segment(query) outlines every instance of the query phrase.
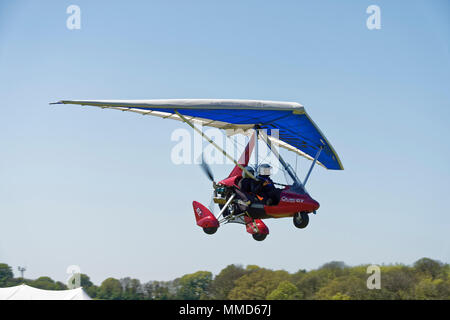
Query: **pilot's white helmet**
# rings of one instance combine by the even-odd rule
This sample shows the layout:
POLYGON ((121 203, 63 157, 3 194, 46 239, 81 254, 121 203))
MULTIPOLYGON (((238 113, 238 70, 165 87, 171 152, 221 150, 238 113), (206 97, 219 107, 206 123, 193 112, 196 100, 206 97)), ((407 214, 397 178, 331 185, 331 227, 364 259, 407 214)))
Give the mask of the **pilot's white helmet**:
POLYGON ((258 175, 263 176, 270 176, 271 174, 272 167, 268 164, 261 164, 258 168, 258 175))

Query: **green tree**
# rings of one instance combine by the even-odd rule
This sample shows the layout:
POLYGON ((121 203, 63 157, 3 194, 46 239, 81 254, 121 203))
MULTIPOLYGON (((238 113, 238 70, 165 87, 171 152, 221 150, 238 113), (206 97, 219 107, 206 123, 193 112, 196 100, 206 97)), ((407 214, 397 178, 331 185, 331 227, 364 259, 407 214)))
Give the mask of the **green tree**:
POLYGON ((343 294, 339 292, 337 293, 331 297, 331 300, 351 300, 351 297, 345 294, 343 294))
POLYGON ((295 273, 291 275, 291 281, 294 285, 295 284, 299 283, 302 279, 307 273, 308 272, 304 269, 300 269, 295 273))
POLYGON ((242 299, 256 300, 258 299, 263 300, 274 290, 278 287, 281 282, 285 280, 289 280, 290 276, 288 272, 282 270, 276 271, 252 266, 249 272, 235 281, 235 287, 230 292, 228 298, 241 300, 242 299))
POLYGON ((171 286, 171 282, 150 281, 143 286, 143 288, 145 299, 152 300, 169 300, 174 298, 170 291, 169 287, 171 286))
POLYGON ((66 284, 62 283, 64 282, 56 281, 55 284, 54 288, 56 288, 53 290, 66 290, 68 289, 66 284))
POLYGON ((7 287, 13 279, 14 275, 12 269, 8 264, 0 263, 0 287, 7 287))
POLYGON ((327 272, 322 272, 319 270, 313 270, 308 272, 303 276, 299 279, 294 282, 301 294, 304 299, 314 299, 315 294, 322 287, 326 285, 331 280, 327 275, 326 277, 327 272))
POLYGON ((122 286, 119 280, 118 280, 114 278, 107 278, 107 279, 103 281, 98 289, 97 297, 101 299, 110 300, 118 300, 122 298, 122 286))
POLYGON ((185 275, 178 280, 178 284, 179 288, 177 294, 177 298, 187 300, 193 300, 206 299, 209 294, 209 287, 212 281, 212 273, 207 271, 198 271, 198 272, 190 274, 185 275))
POLYGON ((139 280, 137 279, 132 279, 128 277, 120 280, 122 287, 123 291, 122 298, 126 300, 142 300, 144 297, 143 293, 143 289, 139 280))
POLYGON ((390 266, 385 266, 381 267, 381 290, 373 290, 372 294, 378 298, 383 299, 415 299, 414 288, 418 280, 413 268, 403 265, 392 265, 390 266))
POLYGON ((327 263, 326 263, 322 265, 319 269, 325 269, 338 270, 342 270, 349 267, 342 261, 332 261, 327 263))
POLYGON ((415 291, 416 294, 415 299, 432 300, 450 300, 450 281, 441 279, 423 278, 416 286, 415 291))
POLYGON ((214 279, 211 284, 210 289, 210 294, 212 299, 222 300, 227 299, 228 295, 235 285, 235 281, 250 271, 246 270, 241 266, 229 265, 220 272, 214 279))
POLYGON ((324 300, 343 299, 364 299, 366 294, 368 294, 369 290, 366 285, 366 281, 358 277, 352 276, 343 276, 330 280, 325 286, 321 287, 315 295, 316 299, 324 300))
MULTIPOLYGON (((308 272, 301 270, 295 274, 292 279, 293 284, 296 285, 304 299, 314 299, 316 294, 321 288, 326 286, 329 282, 336 278, 348 275, 352 272, 352 268, 348 267, 344 262, 338 261, 330 261, 332 262, 326 263, 316 270, 312 270, 308 272)), ((328 299, 332 298, 330 296, 328 299)))
POLYGON ((84 288, 88 288, 94 285, 90 279, 90 277, 88 275, 84 274, 80 274, 80 286, 84 288))
POLYGON ((80 274, 80 284, 83 289, 91 298, 95 298, 97 295, 97 293, 98 287, 94 285, 89 276, 85 274, 80 274))
POLYGON ((301 294, 297 287, 290 282, 285 280, 281 282, 277 288, 270 293, 267 297, 268 300, 297 300, 302 298, 301 294))
POLYGON ((55 282, 54 280, 47 276, 43 276, 41 277, 40 277, 35 280, 27 280, 23 281, 28 285, 37 288, 45 290, 67 290, 67 289, 66 285, 61 282, 55 282))
POLYGON ((414 268, 419 272, 427 276, 431 276, 433 280, 434 279, 438 278, 439 276, 443 276, 444 273, 445 275, 445 270, 444 266, 441 262, 427 258, 423 258, 421 259, 420 259, 414 263, 414 268))

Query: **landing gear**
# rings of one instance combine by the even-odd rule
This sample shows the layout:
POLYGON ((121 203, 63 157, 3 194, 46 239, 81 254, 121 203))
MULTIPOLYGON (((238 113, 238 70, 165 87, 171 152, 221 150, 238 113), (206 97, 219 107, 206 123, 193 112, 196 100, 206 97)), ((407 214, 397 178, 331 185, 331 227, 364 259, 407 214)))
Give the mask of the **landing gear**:
POLYGON ((207 228, 203 228, 203 231, 207 234, 211 235, 215 233, 218 229, 217 227, 205 227, 207 228))
POLYGON ((306 227, 308 225, 309 221, 309 217, 307 213, 303 212, 299 212, 295 214, 293 218, 293 222, 296 227, 302 229, 306 227))
POLYGON ((252 234, 252 237, 255 239, 253 240, 259 241, 263 241, 267 236, 267 234, 263 234, 257 233, 256 234, 252 234))

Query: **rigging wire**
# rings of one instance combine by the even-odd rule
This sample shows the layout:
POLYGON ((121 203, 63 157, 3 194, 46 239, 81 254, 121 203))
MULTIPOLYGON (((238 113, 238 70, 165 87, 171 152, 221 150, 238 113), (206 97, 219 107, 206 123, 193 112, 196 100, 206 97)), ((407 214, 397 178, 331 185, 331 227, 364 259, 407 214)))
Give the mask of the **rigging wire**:
MULTIPOLYGON (((238 145, 240 146, 245 150, 246 145, 244 145, 241 143, 236 140, 238 139, 232 139, 232 137, 226 137, 231 140, 234 145, 235 148, 238 149, 237 146, 238 145)), ((275 169, 282 171, 280 172, 285 172, 285 169, 282 167, 277 163, 272 165, 277 168, 275 169)), ((270 153, 270 152, 266 154, 266 155, 260 163, 262 163, 269 157, 270 153)))

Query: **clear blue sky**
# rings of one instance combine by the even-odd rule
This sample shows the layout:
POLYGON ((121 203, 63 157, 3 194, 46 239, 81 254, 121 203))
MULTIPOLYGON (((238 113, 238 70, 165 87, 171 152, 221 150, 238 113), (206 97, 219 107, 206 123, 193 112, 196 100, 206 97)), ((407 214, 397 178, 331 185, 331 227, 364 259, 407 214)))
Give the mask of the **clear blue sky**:
MULTIPOLYGON (((67 266, 76 264, 98 284, 107 277, 135 277, 142 281, 171 279, 200 269, 216 273, 230 263, 251 264, 294 272, 301 268, 311 269, 334 259, 353 265, 364 263, 411 263, 424 256, 450 262, 449 162, 450 70, 450 4, 446 1, 322 1, 318 2, 204 1, 4 1, 0 3, 0 261, 14 266, 27 265, 27 278, 47 275, 65 282, 67 266), (51 106, 47 103, 61 99, 153 99, 157 98, 225 98, 294 101, 301 103, 330 140, 343 161, 345 171, 330 171, 317 167, 309 182, 309 191, 322 205, 306 230, 296 230, 290 219, 266 220, 272 234, 262 243, 255 242, 240 225, 230 225, 207 237, 195 224, 191 201, 209 202, 210 184, 195 165, 172 165, 169 154, 175 143, 169 139, 176 128, 188 128, 181 123, 127 113, 74 106, 51 106), (66 8, 73 3, 81 7, 81 30, 66 29, 66 8), (366 8, 373 3, 381 7, 381 30, 366 29, 366 8)), ((226 176, 232 165, 214 167, 217 177, 226 176)), ((304 176, 307 163, 301 163, 299 176, 304 176)))

